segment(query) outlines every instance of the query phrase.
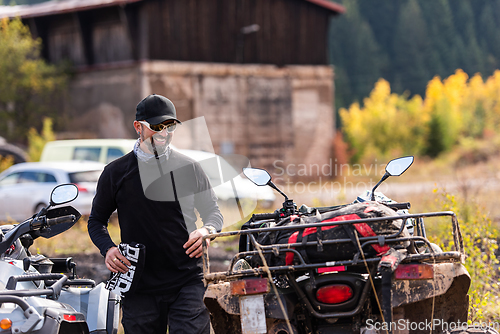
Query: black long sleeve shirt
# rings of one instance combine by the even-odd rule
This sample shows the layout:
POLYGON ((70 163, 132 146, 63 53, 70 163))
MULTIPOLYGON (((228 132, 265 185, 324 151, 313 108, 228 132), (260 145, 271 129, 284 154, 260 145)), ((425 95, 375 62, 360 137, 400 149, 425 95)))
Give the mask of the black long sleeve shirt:
POLYGON ((146 256, 145 267, 136 292, 151 294, 172 292, 201 278, 201 259, 191 258, 186 254, 183 245, 189 238, 189 233, 196 228, 195 223, 197 218, 194 209, 198 211, 205 226, 210 225, 221 231, 223 219, 216 202, 217 198, 211 188, 208 178, 198 163, 173 150, 168 160, 162 162, 163 167, 169 167, 165 170, 158 166, 141 164, 132 152, 108 164, 99 179, 88 223, 89 235, 104 257, 109 248, 115 246, 107 230, 108 221, 112 213, 117 210, 121 236, 121 241, 126 243, 137 242, 146 245, 146 256), (147 181, 148 176, 158 173, 158 167, 163 176, 158 178, 154 176, 147 181))

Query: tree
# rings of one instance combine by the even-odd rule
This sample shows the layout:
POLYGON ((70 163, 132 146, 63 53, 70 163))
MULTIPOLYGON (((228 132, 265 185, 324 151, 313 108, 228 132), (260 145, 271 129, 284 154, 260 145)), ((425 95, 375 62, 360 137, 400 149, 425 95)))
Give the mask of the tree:
POLYGON ((461 1, 453 1, 450 3, 452 8, 455 25, 457 32, 455 39, 458 51, 459 65, 469 76, 473 76, 476 72, 484 73, 484 54, 479 46, 476 34, 474 14, 470 2, 467 0, 461 1))
POLYGON ((457 47, 455 41, 456 32, 454 24, 451 10, 449 6, 448 0, 422 1, 418 2, 422 9, 422 13, 427 25, 431 46, 433 56, 433 60, 430 64, 430 70, 433 75, 438 75, 442 77, 451 75, 459 67, 457 47))
POLYGON ((497 25, 489 2, 486 2, 483 8, 482 12, 480 16, 479 27, 478 31, 481 37, 480 42, 481 47, 487 52, 488 52, 487 65, 488 74, 492 73, 494 69, 498 68, 500 55, 500 41, 499 30, 497 25))
POLYGON ((363 19, 358 10, 358 3, 352 0, 345 3, 346 9, 346 13, 340 18, 333 21, 331 25, 330 36, 331 41, 330 46, 330 52, 331 62, 338 68, 336 80, 337 96, 339 100, 345 103, 350 103, 354 100, 360 100, 369 94, 374 84, 381 76, 382 70, 386 63, 386 57, 381 51, 375 39, 370 26, 367 21, 363 19), (349 92, 350 96, 346 97, 343 93, 349 92))
POLYGON ((359 103, 366 95, 366 84, 376 82, 373 78, 376 74, 389 81, 393 90, 400 93, 408 91, 412 94, 424 94, 426 84, 435 74, 443 78, 452 74, 457 68, 461 68, 471 77, 479 72, 486 77, 500 66, 500 0, 477 1, 473 0, 401 0, 397 1, 377 0, 336 0, 344 5, 348 11, 333 21, 330 38, 331 62, 336 68, 336 107, 344 107, 356 99, 359 103))
POLYGON ((401 93, 406 90, 409 90, 411 94, 418 94, 423 95, 426 83, 433 77, 430 71, 429 71, 432 53, 426 22, 424 21, 419 3, 415 0, 411 0, 401 7, 401 11, 399 15, 396 33, 394 37, 394 65, 393 69, 395 73, 394 86, 394 91, 401 93))
POLYGON ((0 24, 0 79, 0 127, 0 134, 9 140, 26 143, 28 130, 32 127, 41 129, 43 116, 55 118, 61 116, 60 111, 53 107, 55 94, 61 93, 66 85, 67 77, 63 72, 61 68, 48 64, 40 57, 41 45, 40 39, 33 39, 28 28, 18 19, 1 19, 0 24))
POLYGON ((392 57, 393 55, 392 45, 394 37, 394 32, 396 29, 397 20, 396 19, 400 10, 400 6, 405 2, 401 1, 371 0, 368 1, 362 0, 359 3, 359 11, 361 14, 367 21, 371 27, 375 38, 380 47, 392 57))

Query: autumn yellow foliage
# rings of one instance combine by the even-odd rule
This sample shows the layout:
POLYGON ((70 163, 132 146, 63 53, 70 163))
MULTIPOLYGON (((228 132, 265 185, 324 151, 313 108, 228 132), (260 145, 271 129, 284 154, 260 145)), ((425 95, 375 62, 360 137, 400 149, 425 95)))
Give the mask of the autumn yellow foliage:
POLYGON ((5 139, 12 142, 27 142, 27 129, 34 127, 38 129, 42 129, 43 116, 51 117, 55 120, 63 119, 63 110, 54 107, 60 99, 60 95, 64 93, 68 77, 64 70, 68 69, 61 65, 48 64, 41 56, 42 48, 42 42, 40 38, 34 39, 31 34, 29 28, 18 18, 14 19, 2 18, 0 24, 0 132, 5 139))
POLYGON ((43 128, 40 134, 38 133, 36 129, 32 127, 28 132, 28 139, 29 145, 28 154, 31 162, 35 162, 40 160, 41 154, 46 143, 55 140, 56 138, 52 128, 53 121, 49 118, 44 118, 43 123, 43 128))
POLYGON ((364 99, 362 107, 359 103, 352 104, 348 109, 342 108, 340 112, 345 136, 353 152, 353 161, 373 156, 385 158, 399 154, 426 155, 433 157, 447 151, 464 138, 484 138, 495 133, 500 125, 500 71, 497 71, 485 81, 477 74, 471 78, 459 68, 454 74, 444 79, 435 76, 428 84, 424 100, 418 94, 411 98, 391 92, 389 83, 383 79, 379 80, 368 97, 364 99))
POLYGON ((360 158, 366 154, 385 156, 395 150, 403 153, 411 151, 415 147, 422 146, 425 133, 420 133, 425 130, 425 125, 429 121, 422 111, 423 100, 417 95, 410 99, 391 92, 389 83, 381 78, 376 84, 369 97, 364 100, 364 107, 355 102, 348 110, 344 109, 340 110, 345 134, 349 143, 354 150, 355 158, 360 158))

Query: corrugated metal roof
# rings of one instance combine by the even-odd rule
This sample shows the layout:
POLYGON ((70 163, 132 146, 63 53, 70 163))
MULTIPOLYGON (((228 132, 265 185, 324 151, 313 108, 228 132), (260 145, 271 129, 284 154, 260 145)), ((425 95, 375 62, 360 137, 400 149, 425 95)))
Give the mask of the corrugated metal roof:
POLYGON ((143 0, 55 0, 32 5, 2 6, 0 6, 0 17, 14 17, 18 16, 24 18, 43 16, 54 14, 59 14, 84 10, 94 9, 95 8, 119 5, 141 1, 143 0))
MULTIPOLYGON (((103 7, 126 4, 141 1, 143 0, 55 0, 32 5, 4 6, 0 6, 0 18, 5 17, 14 17, 18 16, 24 18, 34 17, 65 13, 86 10, 103 7)), ((326 0, 304 0, 339 14, 345 13, 345 7, 337 3, 326 0)))
POLYGON ((339 14, 343 14, 345 11, 346 10, 345 7, 337 3, 326 0, 305 0, 307 1, 315 4, 330 10, 334 12, 339 14))

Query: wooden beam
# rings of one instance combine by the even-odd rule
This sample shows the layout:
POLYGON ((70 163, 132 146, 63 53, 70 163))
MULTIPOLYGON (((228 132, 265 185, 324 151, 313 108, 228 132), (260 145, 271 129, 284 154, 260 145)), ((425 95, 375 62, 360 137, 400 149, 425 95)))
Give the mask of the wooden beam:
POLYGON ((127 37, 131 48, 133 60, 138 60, 139 58, 138 46, 139 26, 137 11, 139 9, 135 6, 125 5, 120 5, 119 8, 120 21, 124 26, 127 33, 127 37))
POLYGON ((82 41, 84 54, 86 61, 86 65, 93 65, 95 61, 94 59, 93 46, 92 29, 92 25, 93 19, 88 11, 80 11, 75 14, 75 18, 77 21, 77 25, 78 25, 82 41))

